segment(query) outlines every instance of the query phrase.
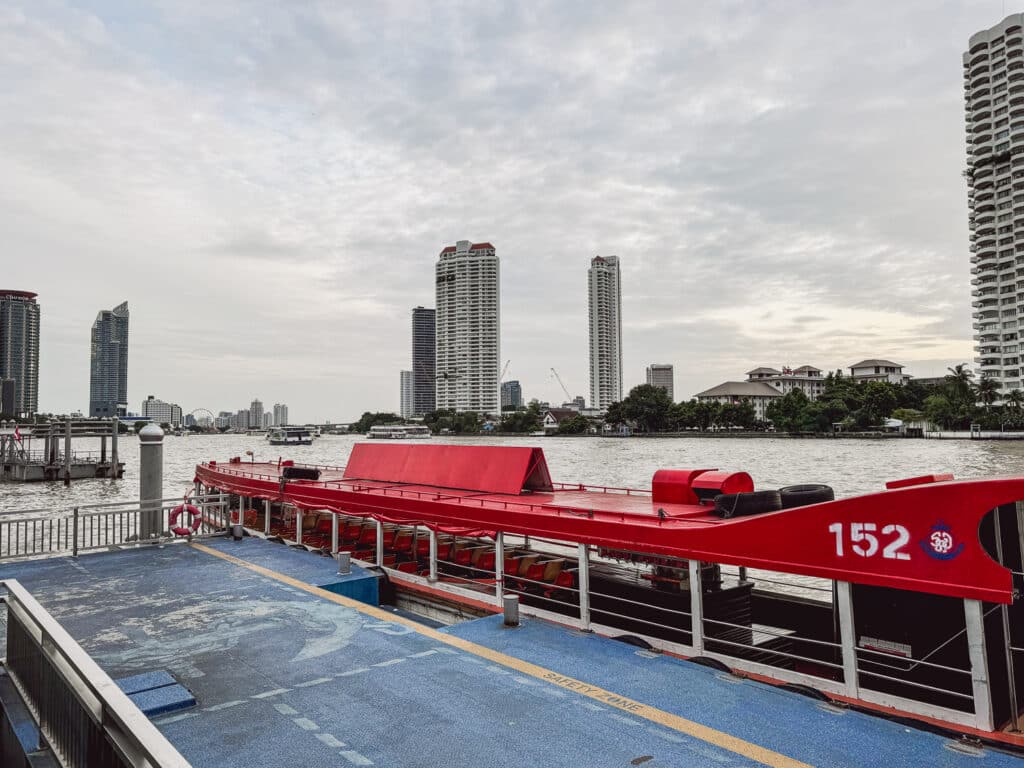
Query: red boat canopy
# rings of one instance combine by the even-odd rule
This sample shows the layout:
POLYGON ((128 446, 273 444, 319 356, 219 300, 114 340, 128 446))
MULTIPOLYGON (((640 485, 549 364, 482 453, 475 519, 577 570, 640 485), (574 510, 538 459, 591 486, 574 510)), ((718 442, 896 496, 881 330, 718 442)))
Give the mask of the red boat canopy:
POLYGON ((525 491, 552 492, 552 483, 542 450, 538 448, 515 447, 358 443, 353 447, 343 479, 391 482, 499 494, 518 495, 525 491))

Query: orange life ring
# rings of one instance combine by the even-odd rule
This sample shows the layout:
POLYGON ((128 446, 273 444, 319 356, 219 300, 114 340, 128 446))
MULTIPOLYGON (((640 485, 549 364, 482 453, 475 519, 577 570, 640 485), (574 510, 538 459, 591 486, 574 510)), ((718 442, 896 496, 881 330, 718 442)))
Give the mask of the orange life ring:
POLYGON ((202 522, 202 513, 200 509, 193 505, 189 504, 183 504, 176 507, 171 513, 169 519, 169 525, 171 532, 178 536, 188 536, 196 533, 202 522), (190 527, 178 526, 176 524, 183 513, 187 513, 191 519, 191 523, 190 527))

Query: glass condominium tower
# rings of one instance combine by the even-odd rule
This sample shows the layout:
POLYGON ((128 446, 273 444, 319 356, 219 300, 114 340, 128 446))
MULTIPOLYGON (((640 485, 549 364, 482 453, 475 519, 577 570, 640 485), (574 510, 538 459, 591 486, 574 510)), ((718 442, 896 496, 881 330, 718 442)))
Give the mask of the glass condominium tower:
POLYGON ((91 330, 90 398, 89 417, 108 418, 127 415, 127 372, 129 312, 127 302, 123 302, 111 310, 103 310, 98 313, 91 330))
POLYGON ((1013 14, 994 26, 971 36, 963 60, 966 119, 967 168, 972 286, 972 315, 977 367, 981 376, 997 383, 1001 396, 1021 387, 1020 321, 1024 308, 1024 45, 1022 41, 1023 14, 1013 14))
POLYGON ((32 292, 0 289, 0 382, 13 381, 13 401, 14 412, 4 416, 23 416, 35 414, 38 409, 38 372, 39 354, 40 308, 36 301, 37 294, 32 292))

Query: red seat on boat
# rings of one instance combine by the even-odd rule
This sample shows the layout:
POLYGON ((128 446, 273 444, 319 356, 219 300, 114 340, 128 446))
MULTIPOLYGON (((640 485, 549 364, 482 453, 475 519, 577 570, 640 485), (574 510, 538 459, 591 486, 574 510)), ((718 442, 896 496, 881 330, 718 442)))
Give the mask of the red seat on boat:
POLYGON ((392 545, 392 549, 397 552, 407 552, 411 551, 412 547, 413 538, 411 533, 407 531, 397 531, 392 545))
POLYGON ((430 543, 429 536, 425 537, 421 536, 416 540, 416 553, 418 557, 429 557, 430 543))
POLYGON ((455 562, 461 565, 470 565, 473 553, 473 549, 464 548, 459 550, 455 554, 455 562))
POLYGON ((476 567, 482 570, 489 571, 493 571, 494 569, 496 558, 496 554, 493 550, 482 554, 477 561, 476 567))
POLYGON ((415 561, 409 561, 398 564, 397 569, 398 571, 408 573, 416 573, 418 570, 418 563, 415 561))

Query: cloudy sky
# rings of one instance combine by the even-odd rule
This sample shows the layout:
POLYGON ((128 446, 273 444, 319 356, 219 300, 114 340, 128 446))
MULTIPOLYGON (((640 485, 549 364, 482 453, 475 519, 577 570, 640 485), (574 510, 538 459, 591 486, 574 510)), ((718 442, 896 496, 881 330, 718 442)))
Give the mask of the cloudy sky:
POLYGON ((920 376, 972 358, 961 56, 970 35, 1017 10, 999 2, 571 2, 470 3, 127 0, 85 3, 6 0, 0 9, 0 287, 38 291, 43 310, 39 407, 57 411, 88 408, 89 329, 97 311, 128 299, 131 309, 130 408, 151 393, 193 409, 236 410, 254 398, 290 403, 292 420, 349 420, 365 410, 397 410, 399 370, 410 366, 410 307, 433 306, 433 268, 440 249, 460 239, 495 243, 502 268, 502 358, 529 398, 564 399, 549 369, 555 366, 571 391, 588 396, 586 272, 591 256, 616 254, 622 259, 625 386, 642 383, 648 362, 674 362, 678 399, 764 364, 836 368, 868 356, 896 359, 920 376))

